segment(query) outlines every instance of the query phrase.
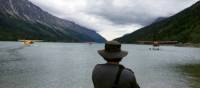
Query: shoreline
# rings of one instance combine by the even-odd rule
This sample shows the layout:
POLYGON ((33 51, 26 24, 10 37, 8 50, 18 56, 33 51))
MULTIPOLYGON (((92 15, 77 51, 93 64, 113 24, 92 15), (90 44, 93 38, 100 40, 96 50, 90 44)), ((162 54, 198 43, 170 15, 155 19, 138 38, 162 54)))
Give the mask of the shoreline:
MULTIPOLYGON (((179 44, 162 44, 165 46, 170 46, 183 47, 187 47, 196 48, 200 48, 200 43, 196 44, 192 43, 187 43, 181 44, 183 43, 179 44)), ((50 43, 89 43, 87 42, 67 42, 53 41, 43 41, 41 42, 50 43)), ((131 43, 121 43, 124 44, 130 44, 143 45, 153 45, 151 44, 145 44, 131 43)), ((21 42, 19 41, 0 41, 1 42, 21 42)), ((95 42, 93 43, 100 44, 105 44, 103 43, 99 43, 95 42)), ((161 44, 161 46, 162 46, 162 45, 161 44)))
MULTIPOLYGON (((200 43, 196 44, 190 43, 186 43, 182 44, 163 44, 159 46, 170 46, 183 47, 196 48, 200 48, 200 43)), ((142 44, 134 43, 132 44, 141 45, 151 45, 154 46, 151 44, 142 44)), ((131 43, 126 43, 129 44, 131 43)))
POLYGON ((183 47, 187 47, 200 48, 200 43, 196 44, 190 43, 186 43, 184 44, 177 44, 174 46, 183 47))

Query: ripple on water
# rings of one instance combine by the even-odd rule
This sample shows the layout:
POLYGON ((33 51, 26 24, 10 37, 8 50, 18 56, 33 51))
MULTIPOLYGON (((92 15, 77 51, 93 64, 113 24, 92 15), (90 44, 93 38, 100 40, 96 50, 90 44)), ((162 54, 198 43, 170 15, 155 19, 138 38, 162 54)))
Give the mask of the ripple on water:
MULTIPOLYGON (((0 88, 93 88, 91 77, 93 67, 99 63, 105 63, 101 57, 97 54, 97 50, 101 49, 105 46, 102 44, 96 44, 90 45, 86 44, 66 43, 37 43, 37 46, 24 47, 20 47, 20 45, 14 43, 6 43, 2 45, 9 48, 4 49, 0 49, 0 88), (8 45, 13 45, 13 47, 8 47, 8 45)), ((197 61, 200 60, 200 54, 199 56, 200 49, 190 48, 185 48, 166 46, 161 46, 161 51, 149 51, 150 46, 137 45, 128 45, 124 45, 121 47, 125 50, 129 51, 129 55, 121 63, 130 68, 134 71, 139 84, 141 85, 141 88, 190 88, 189 82, 191 84, 187 78, 186 74, 181 73, 187 73, 177 68, 174 68, 173 65, 180 64, 190 63, 193 61, 199 62, 197 61)), ((1 45, 0 48, 4 48, 1 45)))

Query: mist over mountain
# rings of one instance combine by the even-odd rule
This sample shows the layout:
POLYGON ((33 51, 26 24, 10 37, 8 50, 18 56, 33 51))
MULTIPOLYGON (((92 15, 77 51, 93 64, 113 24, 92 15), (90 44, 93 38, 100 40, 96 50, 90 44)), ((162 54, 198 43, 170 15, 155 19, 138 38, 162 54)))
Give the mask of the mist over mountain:
POLYGON ((44 11, 37 6, 33 4, 27 0, 0 0, 0 40, 9 40, 28 39, 33 39, 49 41, 53 41, 74 42, 103 42, 107 41, 104 38, 94 31, 87 28, 81 26, 73 22, 56 17, 44 11))
POLYGON ((160 20, 150 25, 140 29, 130 34, 128 34, 120 38, 116 39, 117 40, 124 43, 134 43, 137 41, 147 41, 160 40, 167 41, 171 40, 178 41, 184 43, 200 43, 200 1, 197 2, 197 3, 175 15, 165 19, 160 20))

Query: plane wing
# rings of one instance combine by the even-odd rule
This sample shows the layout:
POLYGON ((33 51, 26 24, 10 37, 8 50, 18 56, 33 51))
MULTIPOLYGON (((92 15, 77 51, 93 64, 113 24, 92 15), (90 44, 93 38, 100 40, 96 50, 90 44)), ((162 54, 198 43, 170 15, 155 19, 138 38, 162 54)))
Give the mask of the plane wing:
POLYGON ((144 44, 156 44, 154 43, 163 44, 177 44, 179 42, 177 41, 137 41, 137 43, 144 44))
POLYGON ((37 42, 42 42, 44 40, 17 40, 20 42, 30 41, 37 42))

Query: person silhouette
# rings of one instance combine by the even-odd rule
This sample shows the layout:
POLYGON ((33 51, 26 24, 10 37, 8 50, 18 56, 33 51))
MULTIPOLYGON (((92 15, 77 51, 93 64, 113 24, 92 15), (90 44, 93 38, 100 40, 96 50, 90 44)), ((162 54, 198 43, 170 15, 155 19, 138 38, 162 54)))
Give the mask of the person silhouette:
POLYGON ((140 88, 136 80, 134 73, 131 69, 127 68, 126 69, 123 65, 119 64, 123 57, 127 56, 128 52, 126 51, 121 50, 121 44, 119 42, 115 41, 107 41, 105 45, 105 49, 101 50, 98 50, 98 52, 103 58, 103 59, 107 61, 107 63, 103 64, 97 64, 93 70, 92 75, 92 79, 94 86, 94 88, 140 88))

